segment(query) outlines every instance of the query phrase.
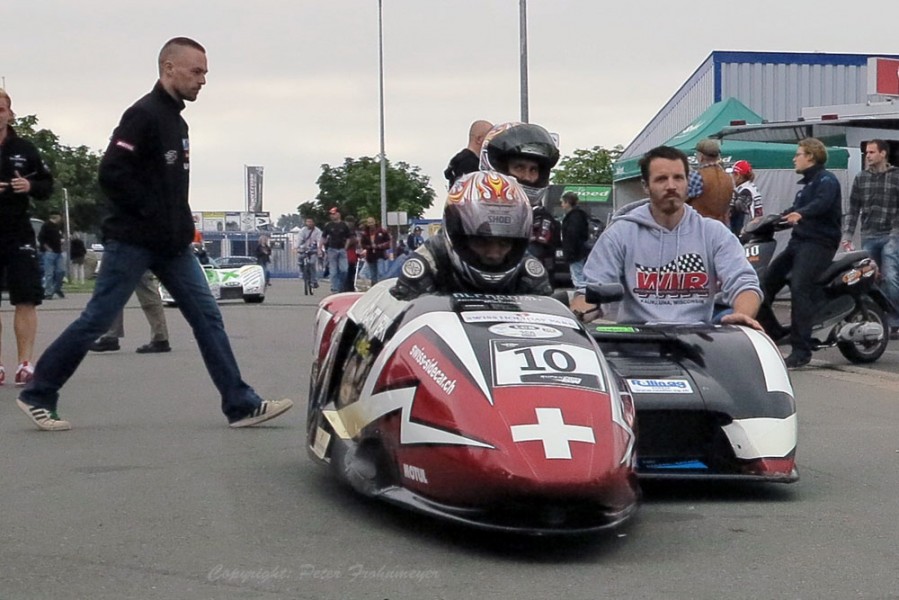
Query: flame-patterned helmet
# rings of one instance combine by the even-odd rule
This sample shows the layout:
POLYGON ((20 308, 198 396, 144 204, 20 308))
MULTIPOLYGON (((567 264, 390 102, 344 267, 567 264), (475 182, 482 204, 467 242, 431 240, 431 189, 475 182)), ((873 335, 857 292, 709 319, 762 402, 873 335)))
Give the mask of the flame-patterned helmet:
POLYGON ((514 157, 521 157, 533 160, 538 164, 539 176, 535 185, 519 181, 533 206, 542 205, 546 190, 549 184, 550 172, 559 160, 559 152, 556 142, 547 130, 538 125, 514 122, 497 125, 486 134, 480 153, 480 169, 496 171, 509 176, 509 160, 514 157))
POLYGON ((442 232, 445 238, 448 254, 453 268, 462 279, 481 291, 496 291, 502 289, 515 275, 525 255, 532 228, 532 213, 526 193, 514 179, 492 171, 480 171, 465 175, 454 184, 449 191, 444 211, 442 232), (499 262, 489 262, 473 247, 492 242, 508 247, 508 251, 499 262))

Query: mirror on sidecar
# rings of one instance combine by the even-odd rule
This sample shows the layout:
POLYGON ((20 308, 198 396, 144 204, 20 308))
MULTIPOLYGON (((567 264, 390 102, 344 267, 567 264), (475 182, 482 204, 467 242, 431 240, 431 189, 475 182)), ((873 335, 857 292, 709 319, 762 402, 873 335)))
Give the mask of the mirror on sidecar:
POLYGON ((624 287, 619 283, 608 283, 606 284, 588 284, 586 290, 585 298, 588 303, 593 304, 605 304, 620 301, 624 296, 624 287))

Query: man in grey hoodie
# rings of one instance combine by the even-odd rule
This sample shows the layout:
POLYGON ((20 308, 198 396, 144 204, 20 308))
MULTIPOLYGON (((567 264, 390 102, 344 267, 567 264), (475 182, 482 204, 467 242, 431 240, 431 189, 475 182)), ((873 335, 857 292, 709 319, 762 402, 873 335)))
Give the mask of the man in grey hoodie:
MULTIPOLYGON (((686 203, 688 160, 685 154, 674 148, 663 146, 648 151, 640 161, 642 181, 649 198, 648 202, 616 218, 597 241, 585 265, 584 276, 588 283, 621 283, 626 291, 618 311, 618 321, 628 323, 712 323, 716 295, 720 294, 733 311, 721 318, 720 323, 745 325, 758 330, 763 329, 754 318, 761 302, 762 294, 757 276, 749 263, 737 238, 719 221, 702 217, 686 203)), ((572 302, 572 310, 583 312, 588 307, 579 293, 572 302)))

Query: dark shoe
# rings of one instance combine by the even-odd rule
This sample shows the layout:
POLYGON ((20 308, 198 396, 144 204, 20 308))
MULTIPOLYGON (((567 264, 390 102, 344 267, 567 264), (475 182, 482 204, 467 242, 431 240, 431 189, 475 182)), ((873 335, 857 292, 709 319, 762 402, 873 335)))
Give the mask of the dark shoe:
POLYGON ((65 295, 62 290, 58 290, 56 293, 59 297, 60 299, 65 298, 65 295))
POLYGON ((157 353, 170 352, 171 348, 168 340, 162 341, 152 341, 149 343, 139 347, 136 350, 137 353, 157 353))
POLYGON ((782 345, 789 342, 791 330, 791 328, 789 327, 780 326, 779 328, 771 330, 772 331, 768 332, 770 338, 778 345, 782 345))
POLYGON ((802 367, 809 364, 811 360, 811 355, 803 355, 792 353, 785 359, 785 363, 788 369, 793 369, 797 368, 802 367))
POLYGON ((111 338, 101 337, 91 344, 89 348, 90 351, 96 352, 117 351, 121 349, 117 338, 111 338))

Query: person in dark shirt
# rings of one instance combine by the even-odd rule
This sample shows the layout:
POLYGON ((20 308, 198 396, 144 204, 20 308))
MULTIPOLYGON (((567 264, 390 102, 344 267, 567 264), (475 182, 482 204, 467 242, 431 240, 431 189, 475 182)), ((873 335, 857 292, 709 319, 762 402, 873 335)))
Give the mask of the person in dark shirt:
POLYGON ((450 159, 449 163, 444 173, 450 187, 454 184, 456 180, 465 174, 479 170, 480 154, 485 135, 490 131, 493 126, 489 121, 479 120, 472 123, 469 130, 469 137, 468 146, 460 151, 450 159))
POLYGON ((269 237, 266 235, 262 235, 259 239, 258 243, 255 249, 255 256, 259 265, 262 266, 265 276, 266 286, 270 286, 270 267, 272 250, 269 241, 269 237))
POLYGON ((563 194, 561 200, 562 206, 565 212, 561 227, 561 239, 564 256, 568 264, 573 287, 577 290, 585 288, 586 284, 583 273, 584 266, 589 252, 587 245, 590 234, 589 215, 578 205, 580 197, 574 192, 569 191, 563 194))
POLYGON ((377 219, 369 217, 363 230, 360 241, 362 247, 365 251, 365 257, 372 286, 385 276, 386 270, 385 262, 392 243, 391 234, 384 228, 379 226, 377 219))
POLYGON ((54 431, 70 430, 71 424, 57 416, 59 390, 74 373, 95 340, 108 329, 146 271, 151 270, 171 294, 190 325, 208 371, 221 396, 221 408, 231 427, 251 427, 280 415, 293 406, 291 399, 264 401, 242 378, 219 310, 202 268, 190 249, 196 233, 188 199, 189 177, 189 129, 181 114, 186 102, 193 102, 206 82, 207 62, 204 46, 189 38, 173 38, 164 45, 158 57, 159 77, 154 89, 125 111, 100 162, 99 183, 109 202, 110 213, 103 223, 104 255, 93 295, 81 315, 48 347, 36 366, 33 379, 20 394, 16 403, 38 429, 54 431))
MULTIPOLYGON (((35 146, 17 135, 11 124, 15 116, 12 110, 10 96, 0 87, 0 281, 5 279, 11 305, 15 307, 13 317, 19 363, 15 375, 15 385, 25 385, 33 375, 32 357, 37 326, 37 306, 41 304, 44 294, 37 254, 35 234, 31 224, 29 209, 31 199, 44 201, 49 198, 53 189, 53 178, 35 146)), ((0 385, 5 384, 6 374, 5 369, 0 363, 0 385)))
POLYGON ((349 226, 341 218, 341 213, 336 207, 332 207, 329 211, 330 222, 326 224, 322 230, 321 243, 322 250, 326 256, 328 268, 330 274, 331 288, 332 293, 337 293, 345 291, 346 282, 348 270, 347 243, 351 233, 349 226))
POLYGON ((349 292, 356 292, 356 281, 358 265, 362 252, 362 248, 360 242, 360 232, 357 227, 356 218, 351 215, 346 217, 345 221, 350 231, 350 235, 347 239, 346 247, 347 255, 347 273, 342 291, 349 292))
POLYGON ((53 211, 39 231, 38 238, 42 258, 44 295, 44 299, 51 299, 57 294, 60 298, 64 297, 62 286, 65 272, 64 268, 62 240, 62 232, 60 226, 62 219, 60 212, 53 211))
POLYGON ((783 338, 787 333, 779 324, 771 307, 777 294, 789 281, 791 293, 791 325, 789 333, 792 352, 785 360, 787 368, 796 368, 808 364, 811 359, 811 330, 815 313, 823 299, 823 291, 815 281, 830 265, 840 243, 842 210, 841 188, 836 176, 824 169, 827 159, 827 151, 822 142, 813 137, 800 141, 793 160, 796 170, 803 177, 799 182, 805 185, 797 194, 791 207, 784 211, 785 219, 793 225, 791 237, 786 249, 772 260, 763 283, 764 301, 758 313, 758 320, 773 339, 783 338))
POLYGON ((82 239, 76 237, 71 239, 70 244, 70 257, 72 265, 72 280, 74 283, 83 284, 85 279, 84 274, 84 264, 86 256, 86 247, 82 239))
POLYGON ((415 226, 412 232, 407 236, 406 245, 409 252, 416 250, 424 241, 422 234, 422 228, 419 226, 415 226))

